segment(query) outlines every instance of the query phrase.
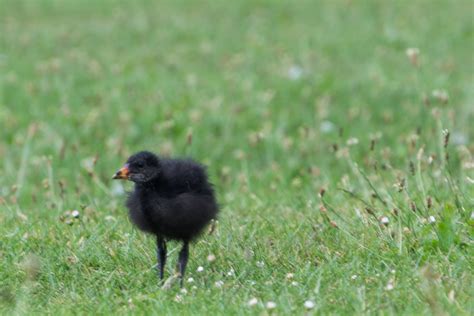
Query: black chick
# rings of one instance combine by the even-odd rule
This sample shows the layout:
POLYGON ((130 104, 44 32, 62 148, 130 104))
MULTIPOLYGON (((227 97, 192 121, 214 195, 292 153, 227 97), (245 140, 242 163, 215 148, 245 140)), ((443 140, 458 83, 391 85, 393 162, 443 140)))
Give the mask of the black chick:
POLYGON ((211 220, 216 218, 219 209, 214 194, 214 190, 208 180, 204 166, 189 159, 163 159, 150 152, 142 151, 131 156, 123 167, 114 175, 112 179, 126 179, 135 182, 135 189, 130 194, 126 202, 132 222, 141 230, 156 235, 159 276, 163 280, 164 268, 166 261, 166 239, 180 240, 184 243, 179 255, 178 265, 182 286, 189 253, 189 244, 203 229, 211 220))

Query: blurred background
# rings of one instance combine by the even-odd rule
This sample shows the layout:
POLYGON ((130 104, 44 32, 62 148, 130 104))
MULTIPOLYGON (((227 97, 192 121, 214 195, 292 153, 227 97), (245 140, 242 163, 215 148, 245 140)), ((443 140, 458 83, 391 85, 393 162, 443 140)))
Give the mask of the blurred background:
MULTIPOLYGON (((130 186, 111 182, 111 176, 132 152, 145 149, 167 156, 190 156, 207 164, 223 208, 219 239, 208 239, 197 251, 203 259, 210 250, 215 254, 225 252, 230 259, 219 266, 235 270, 241 260, 267 260, 291 270, 314 260, 305 241, 313 232, 307 218, 317 207, 317 197, 322 187, 332 194, 328 197, 344 219, 353 216, 351 199, 336 190, 341 187, 360 188, 361 182, 350 175, 355 169, 391 171, 381 182, 389 189, 421 154, 443 166, 443 129, 450 131, 452 176, 460 181, 460 187, 472 193, 465 176, 472 178, 473 127, 474 115, 473 2, 469 0, 449 1, 223 1, 63 1, 49 0, 27 1, 0 0, 0 218, 1 222, 0 275, 6 298, 21 295, 12 290, 24 277, 17 264, 28 252, 37 254, 44 266, 39 283, 43 293, 21 294, 52 312, 64 311, 61 302, 81 302, 79 310, 88 311, 88 303, 98 301, 99 311, 110 311, 103 300, 111 299, 126 309, 138 282, 152 288, 155 280, 124 268, 153 264, 153 243, 134 231, 126 219, 123 199, 130 186), (270 245, 279 236, 291 236, 274 253, 270 245), (90 277, 93 290, 80 289, 83 275, 90 277), (71 209, 81 211, 82 225, 69 218, 71 209), (263 242, 249 253, 246 248, 258 239, 263 242), (282 253, 291 253, 295 261, 282 259, 282 253), (111 281, 120 289, 103 290, 111 281), (265 254, 259 259, 257 248, 265 254), (115 278, 107 274, 117 270, 115 278)), ((346 312, 363 311, 357 300, 339 301, 349 287, 343 282, 327 294, 336 303, 348 304, 346 312)), ((270 286, 266 290, 288 303, 283 312, 294 311, 290 303, 308 295, 270 286)), ((233 299, 216 293, 203 295, 210 299, 210 310, 221 311, 225 308, 214 301, 233 299)), ((309 266, 300 276, 312 290, 316 282, 309 266)), ((400 311, 407 296, 404 292, 388 307, 400 311)), ((452 193, 427 185, 427 191, 438 192, 437 202, 452 193)), ((321 303, 321 311, 333 311, 334 305, 321 303)), ((413 304, 413 311, 422 311, 429 306, 413 304)), ((146 304, 162 304, 166 299, 159 297, 146 304)), ((437 182, 435 170, 430 170, 427 178, 437 182)), ((253 290, 240 296, 245 303, 253 290)), ((413 196, 423 202, 425 192, 413 196)), ((269 270, 261 279, 276 275, 269 270)), ((369 188, 361 195, 371 197, 369 188)), ((180 308, 168 306, 167 313, 180 308)), ((330 278, 321 281, 330 287, 330 278)))

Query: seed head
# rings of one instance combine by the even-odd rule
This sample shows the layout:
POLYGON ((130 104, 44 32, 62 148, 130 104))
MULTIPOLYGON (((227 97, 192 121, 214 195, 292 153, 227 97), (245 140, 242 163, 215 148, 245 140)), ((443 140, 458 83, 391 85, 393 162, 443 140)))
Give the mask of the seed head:
POLYGON ((193 134, 192 130, 188 130, 186 138, 187 138, 187 144, 190 145, 192 144, 193 134))
POLYGON ((415 166, 413 162, 411 161, 410 160, 409 165, 410 174, 413 176, 415 175, 415 166))
POLYGON ((415 203, 412 201, 410 203, 410 207, 413 212, 417 212, 417 208, 415 203))
POLYGON ((432 198, 431 197, 427 197, 427 207, 429 210, 432 206, 432 198))
POLYGON ((373 215, 374 215, 374 213, 370 208, 366 207, 365 209, 368 214, 373 215))
POLYGON ((422 99, 425 106, 428 107, 432 104, 431 103, 429 96, 427 94, 423 94, 422 99))
POLYGON ((320 197, 322 198, 324 195, 326 191, 324 188, 321 188, 319 192, 320 197))
POLYGON ((399 193, 403 191, 405 187, 406 182, 404 181, 406 181, 405 178, 402 178, 398 184, 398 191, 399 193))
POLYGON ((393 208, 392 213, 394 216, 398 216, 399 212, 400 211, 396 208, 393 208))
POLYGON ((449 143, 450 133, 447 129, 445 129, 443 130, 444 140, 444 148, 446 148, 447 147, 449 143))

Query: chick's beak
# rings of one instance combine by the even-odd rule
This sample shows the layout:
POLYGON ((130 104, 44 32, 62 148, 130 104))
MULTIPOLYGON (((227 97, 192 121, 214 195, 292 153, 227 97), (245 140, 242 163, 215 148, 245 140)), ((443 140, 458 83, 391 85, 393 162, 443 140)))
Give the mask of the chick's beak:
POLYGON ((129 171, 128 164, 125 164, 123 167, 114 174, 113 179, 128 179, 129 175, 129 171))

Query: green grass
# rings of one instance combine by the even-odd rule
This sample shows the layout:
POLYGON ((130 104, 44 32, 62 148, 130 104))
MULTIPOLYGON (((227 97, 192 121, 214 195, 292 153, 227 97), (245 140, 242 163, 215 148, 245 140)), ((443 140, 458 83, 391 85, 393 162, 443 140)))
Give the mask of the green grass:
MULTIPOLYGON (((161 314, 165 315, 266 314, 437 314, 468 315, 473 313, 474 143, 474 62, 473 1, 156 1, 0 1, 0 314, 161 314), (187 293, 181 293, 177 285, 164 291, 156 281, 154 239, 141 233, 128 220, 121 186, 109 178, 130 154, 143 148, 166 155, 189 156, 208 164, 223 209, 216 230, 192 246, 188 274, 195 282, 186 284, 187 293), (405 52, 409 48, 419 48, 418 67, 411 64, 405 52), (79 209, 81 217, 72 221, 66 211, 79 209), (436 95, 435 89, 447 92, 448 102, 436 95), (312 300, 316 307, 306 312, 304 301, 312 300), (268 300, 277 303, 274 311, 265 308, 268 300), (251 308, 246 302, 255 297, 259 303, 251 308), (386 227, 380 223, 383 215, 390 221, 386 227), (450 131, 446 148, 443 130, 450 131), (206 259, 211 253, 217 258, 212 263, 206 259)), ((172 244, 167 274, 172 275, 179 245, 172 244)))

